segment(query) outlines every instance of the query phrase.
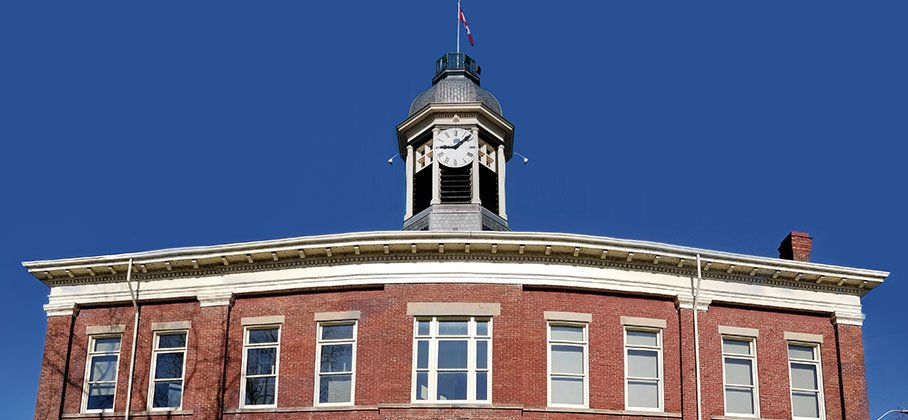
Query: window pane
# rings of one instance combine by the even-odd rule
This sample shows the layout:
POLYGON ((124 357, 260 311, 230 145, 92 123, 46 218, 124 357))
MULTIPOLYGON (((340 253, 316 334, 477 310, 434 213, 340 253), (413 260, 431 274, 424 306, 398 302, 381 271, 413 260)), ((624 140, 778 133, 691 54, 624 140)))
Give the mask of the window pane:
POLYGON ((437 398, 440 400, 465 400, 467 391, 467 372, 439 372, 437 380, 438 393, 437 398))
POLYGON ((267 405, 274 404, 275 392, 275 386, 276 378, 272 377, 268 377, 264 378, 247 378, 245 402, 246 405, 267 405))
POLYGON ((247 349, 247 360, 246 375, 267 375, 275 373, 276 353, 276 348, 263 348, 261 349, 247 349))
POLYGON ((428 321, 418 321, 417 335, 423 336, 425 335, 429 335, 430 333, 430 322, 428 321))
POLYGON ((347 324, 345 325, 327 325, 322 327, 322 339, 325 340, 352 339, 353 337, 353 324, 347 324))
POLYGON ((476 372, 476 399, 482 401, 488 399, 488 372, 476 372))
POLYGON ((89 391, 89 395, 86 408, 90 410, 109 409, 113 409, 115 385, 113 384, 95 384, 90 386, 89 391))
POLYGON ((814 347, 808 346, 792 345, 788 345, 789 353, 789 359, 798 359, 815 360, 814 353, 814 347))
POLYGON ((476 341, 476 369, 486 369, 488 366, 488 341, 482 340, 476 341))
POLYGON ((725 378, 726 384, 739 385, 753 385, 752 368, 752 361, 743 359, 725 358, 725 378))
POLYGON ((182 348, 186 346, 186 333, 181 333, 179 334, 173 334, 159 335, 158 347, 159 349, 172 348, 182 348))
POLYGON ((551 352, 551 360, 552 364, 551 373, 574 374, 584 374, 583 357, 584 348, 580 346, 560 345, 552 345, 551 352))
POLYGON ((418 372, 416 376, 416 394, 417 400, 424 400, 428 399, 428 372, 418 372))
POLYGON ((91 358, 90 382, 107 381, 114 381, 116 377, 118 357, 117 355, 106 355, 104 356, 95 356, 91 358))
POLYGON ((259 329, 249 330, 249 344, 268 343, 276 343, 278 340, 278 331, 277 327, 272 329, 259 329))
POLYGON ((467 369, 467 341, 438 341, 438 369, 467 369))
POLYGON ((439 326, 439 335, 468 335, 468 321, 457 321, 443 320, 438 322, 439 326))
POLYGON ((429 341, 417 341, 417 369, 428 369, 429 351, 429 341))
POLYGON ((489 325, 488 321, 478 321, 476 322, 477 328, 477 336, 487 336, 489 335, 488 331, 488 327, 489 325))
POLYGON ((351 402, 351 390, 352 380, 351 375, 329 375, 320 377, 319 400, 320 403, 332 403, 351 402))
POLYGON ((752 390, 750 389, 740 389, 726 388, 726 394, 725 398, 726 404, 726 413, 743 414, 754 414, 754 410, 752 390))
POLYGON ((551 340, 562 341, 576 341, 580 342, 584 341, 583 328, 584 327, 551 325, 551 340))
POLYGON ((793 415, 797 417, 819 418, 819 407, 817 395, 816 393, 804 393, 794 392, 792 395, 793 415))
POLYGON ((748 341, 737 340, 727 339, 723 339, 723 353, 733 354, 750 355, 751 351, 750 342, 748 341))
POLYGON ((99 338, 95 339, 94 344, 94 352, 115 352, 119 351, 120 347, 120 337, 108 337, 106 338, 99 338))
POLYGON ((352 344, 342 344, 340 345, 323 345, 321 349, 321 355, 320 372, 348 372, 352 371, 352 344))
POLYGON ((157 355, 155 367, 155 379, 176 379, 182 377, 183 363, 184 354, 180 352, 178 353, 165 353, 157 355))
POLYGON ((551 395, 552 403, 557 404, 569 404, 580 405, 584 404, 583 380, 578 378, 551 378, 551 395))
POLYGON ((627 360, 628 376, 640 378, 658 378, 658 360, 656 351, 646 350, 629 349, 627 355, 627 360))
POLYGON ((654 408, 658 408, 659 400, 658 383, 654 382, 634 381, 628 381, 628 405, 632 407, 654 408))
POLYGON ((817 367, 811 364, 791 363, 791 383, 793 388, 816 390, 819 390, 816 372, 817 367))
POLYGON ((638 331, 630 330, 626 331, 627 337, 627 344, 633 346, 645 346, 658 347, 658 333, 654 332, 638 331))
POLYGON ((182 381, 168 381, 166 382, 158 382, 154 383, 153 408, 177 408, 181 406, 182 386, 182 381))

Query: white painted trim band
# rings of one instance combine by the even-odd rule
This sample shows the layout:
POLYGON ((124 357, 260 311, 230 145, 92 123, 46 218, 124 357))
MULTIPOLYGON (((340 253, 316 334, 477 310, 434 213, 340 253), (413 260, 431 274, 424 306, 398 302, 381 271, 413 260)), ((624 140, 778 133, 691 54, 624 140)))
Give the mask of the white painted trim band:
POLYGON ((407 304, 407 315, 415 316, 500 316, 500 303, 471 303, 449 302, 436 302, 416 303, 412 302, 407 304))
POLYGON ((352 311, 334 312, 319 312, 314 314, 314 321, 331 321, 352 320, 356 320, 360 319, 361 312, 357 310, 352 311))
POLYGON ((785 331, 784 336, 785 340, 790 341, 804 342, 822 344, 825 338, 821 335, 805 333, 789 332, 785 331))
POLYGON ((277 315, 275 316, 247 317, 243 317, 241 320, 241 325, 245 326, 258 325, 283 324, 285 321, 285 317, 282 315, 277 315))
POLYGON ((720 335, 737 336, 742 337, 759 338, 759 330, 751 328, 736 327, 728 326, 724 326, 720 325, 718 328, 720 335))
POLYGON ((667 325, 667 321, 663 319, 658 319, 637 317, 621 316, 621 324, 625 326, 638 327, 656 328, 665 329, 667 325))

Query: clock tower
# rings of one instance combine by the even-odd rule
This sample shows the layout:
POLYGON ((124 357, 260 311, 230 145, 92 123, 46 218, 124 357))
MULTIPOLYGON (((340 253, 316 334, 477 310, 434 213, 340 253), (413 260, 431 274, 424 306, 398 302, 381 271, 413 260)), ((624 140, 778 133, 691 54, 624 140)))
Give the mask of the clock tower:
POLYGON ((505 203, 505 164, 512 157, 514 126, 502 116, 500 103, 491 93, 480 87, 480 68, 476 61, 462 53, 447 53, 437 61, 432 87, 417 96, 411 104, 408 117, 397 126, 399 152, 406 165, 406 203, 403 230, 459 231, 509 231, 505 203))

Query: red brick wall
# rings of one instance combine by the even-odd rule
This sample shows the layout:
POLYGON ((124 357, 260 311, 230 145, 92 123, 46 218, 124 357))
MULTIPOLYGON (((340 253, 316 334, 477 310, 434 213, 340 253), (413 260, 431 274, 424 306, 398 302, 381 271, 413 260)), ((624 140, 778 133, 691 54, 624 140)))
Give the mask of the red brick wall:
MULTIPOLYGON (((664 319, 667 325, 663 332, 664 390, 665 411, 696 418, 693 353, 692 310, 677 310, 673 301, 654 298, 623 296, 590 292, 524 288, 518 285, 459 284, 400 284, 380 288, 237 298, 232 308, 225 306, 200 308, 197 301, 143 305, 137 354, 132 411, 145 411, 147 402, 153 322, 191 321, 183 408, 198 418, 216 418, 223 409, 225 418, 263 419, 282 418, 503 418, 524 417, 537 419, 588 418, 592 416, 622 417, 612 412, 624 410, 624 368, 622 316, 664 319), (407 302, 500 302, 502 314, 493 320, 493 409, 410 408, 413 319, 406 314, 407 302), (592 313, 590 328, 590 406, 596 413, 561 413, 538 411, 546 406, 547 384, 545 311, 592 313), (361 311, 357 340, 356 403, 363 411, 313 411, 316 312, 361 311), (281 335, 278 406, 289 413, 238 413, 243 332, 242 317, 284 315, 281 335)), ((761 332, 757 342, 761 413, 764 418, 790 418, 787 353, 784 331, 823 335, 822 362, 827 419, 843 418, 835 329, 828 317, 713 305, 700 315, 704 418, 724 413, 719 325, 754 328, 761 332)), ((115 410, 121 412, 125 406, 133 309, 129 306, 110 308, 85 308, 75 319, 64 413, 80 412, 87 340, 86 326, 124 324, 115 410)), ((866 389, 859 327, 840 326, 837 341, 847 355, 842 359, 846 393, 861 394, 845 398, 847 418, 867 418, 866 389)), ((53 407, 61 402, 54 388, 54 373, 69 340, 67 317, 50 317, 36 418, 56 418, 53 407)), ((62 374, 57 374, 57 383, 62 384, 62 374)))
POLYGON ((133 308, 125 307, 87 309, 81 310, 75 321, 72 337, 72 350, 70 356, 70 364, 69 377, 65 394, 64 413, 78 413, 81 408, 83 387, 87 358, 88 335, 86 333, 86 327, 94 326, 125 325, 126 330, 122 335, 117 381, 116 393, 114 405, 115 409, 121 411, 125 408, 128 370, 130 353, 133 321, 133 308))
POLYGON ((700 319, 701 370, 704 418, 724 415, 724 398, 721 350, 721 336, 718 331, 718 325, 758 329, 759 335, 756 341, 761 416, 767 418, 791 418, 791 412, 787 342, 784 337, 784 332, 798 332, 822 335, 824 339, 821 349, 823 386, 826 414, 829 420, 842 418, 840 401, 838 370, 836 360, 835 333, 829 317, 786 313, 766 310, 729 307, 713 304, 706 313, 701 312, 700 319))
POLYGON ((867 391, 862 336, 862 330, 860 326, 840 324, 836 326, 837 332, 838 347, 844 351, 839 351, 839 358, 838 362, 842 379, 842 390, 845 418, 861 420, 870 419, 867 391))
POLYGON ((41 369, 35 414, 35 420, 43 420, 58 419, 62 410, 61 400, 64 390, 68 367, 67 355, 69 351, 69 346, 71 330, 74 320, 72 316, 54 316, 48 318, 44 355, 41 369))
POLYGON ((532 375, 520 379, 519 383, 526 384, 526 393, 523 403, 529 406, 545 407, 547 403, 546 328, 545 311, 561 311, 587 313, 592 314, 592 321, 589 326, 590 408, 600 409, 623 410, 625 405, 624 384, 624 328, 619 317, 628 316, 663 319, 668 323, 663 333, 663 363, 671 368, 664 369, 665 409, 670 412, 680 412, 681 408, 679 360, 678 312, 671 301, 576 292, 542 291, 525 291, 525 311, 521 321, 524 325, 522 341, 517 348, 525 349, 516 363, 525 367, 516 371, 531 369, 532 375))

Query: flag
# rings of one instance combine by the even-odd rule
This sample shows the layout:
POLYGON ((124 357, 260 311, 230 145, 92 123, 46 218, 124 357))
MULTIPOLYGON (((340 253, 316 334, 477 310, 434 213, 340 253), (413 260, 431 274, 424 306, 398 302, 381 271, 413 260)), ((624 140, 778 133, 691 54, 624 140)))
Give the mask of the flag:
POLYGON ((472 36, 471 32, 464 14, 458 3, 459 13, 459 20, 462 22, 465 29, 471 46, 475 46, 474 40, 472 36))

